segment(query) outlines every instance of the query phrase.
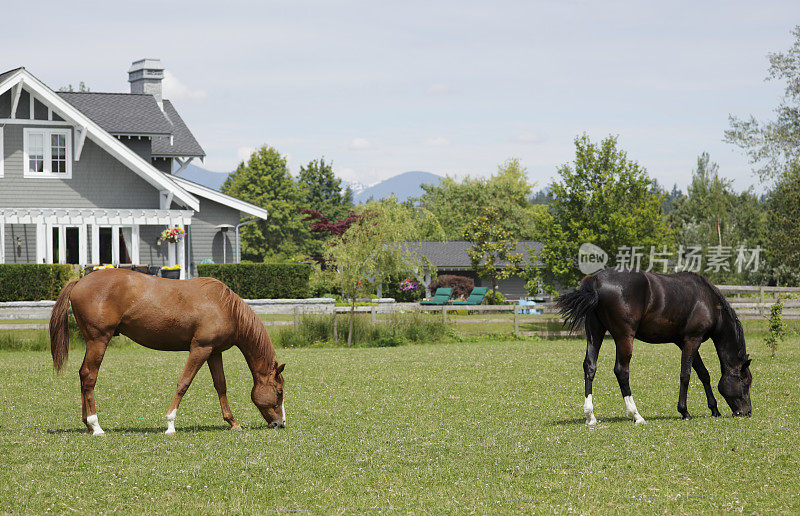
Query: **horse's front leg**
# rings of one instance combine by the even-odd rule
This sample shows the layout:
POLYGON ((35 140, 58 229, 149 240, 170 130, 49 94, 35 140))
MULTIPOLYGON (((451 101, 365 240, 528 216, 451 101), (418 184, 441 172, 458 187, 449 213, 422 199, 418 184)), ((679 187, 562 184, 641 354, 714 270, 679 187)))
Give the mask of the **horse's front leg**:
POLYGON ((693 358, 692 365, 703 385, 707 398, 707 403, 713 417, 720 417, 721 415, 718 409, 716 400, 710 382, 710 375, 701 358, 698 350, 693 358))
POLYGON ((176 418, 178 406, 189 387, 196 374, 212 353, 213 349, 211 345, 201 345, 195 340, 193 340, 186 365, 178 383, 176 393, 165 417, 167 424, 167 429, 165 433, 169 435, 176 432, 174 424, 176 418))
POLYGON ((623 398, 627 417, 634 421, 638 425, 646 422, 639 413, 635 403, 630 389, 629 380, 629 367, 632 355, 633 345, 633 336, 626 336, 619 339, 615 339, 616 345, 616 358, 614 371, 618 381, 623 398))
POLYGON ((221 352, 211 353, 211 355, 208 360, 208 365, 211 373, 214 386, 218 394, 222 412, 223 418, 231 427, 232 430, 240 430, 241 426, 235 421, 227 399, 226 381, 224 373, 222 356, 221 352))
POLYGON ((696 339, 687 339, 682 345, 681 363, 679 398, 677 408, 679 412, 684 420, 690 420, 691 416, 688 411, 687 406, 687 396, 693 360, 697 354, 700 342, 696 339))

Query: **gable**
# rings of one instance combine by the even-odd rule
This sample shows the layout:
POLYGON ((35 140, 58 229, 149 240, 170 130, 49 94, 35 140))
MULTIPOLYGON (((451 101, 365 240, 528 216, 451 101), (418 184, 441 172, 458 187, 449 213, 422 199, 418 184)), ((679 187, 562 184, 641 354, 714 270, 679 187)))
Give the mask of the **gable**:
MULTIPOLYGON (((36 101, 47 108, 49 120, 41 120, 41 124, 64 124, 55 119, 60 118, 74 128, 74 158, 78 162, 86 138, 90 139, 107 153, 165 195, 195 210, 199 210, 199 202, 196 198, 118 140, 90 118, 54 92, 23 68, 0 75, 0 95, 11 94, 11 119, 1 119, 7 123, 32 123, 30 116, 32 107, 35 118, 37 113, 36 101), (23 100, 24 94, 28 94, 28 119, 18 119, 16 114, 20 112, 20 104, 23 100)), ((40 107, 38 113, 43 113, 40 107)))

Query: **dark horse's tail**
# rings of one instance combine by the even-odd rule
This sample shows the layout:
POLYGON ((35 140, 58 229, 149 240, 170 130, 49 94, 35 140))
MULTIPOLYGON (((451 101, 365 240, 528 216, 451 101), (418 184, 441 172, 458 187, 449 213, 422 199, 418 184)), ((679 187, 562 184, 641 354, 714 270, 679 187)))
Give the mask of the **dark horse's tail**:
POLYGON ((56 372, 59 372, 68 356, 69 346, 68 317, 68 311, 70 303, 70 295, 73 288, 78 280, 74 279, 67 283, 61 293, 58 297, 52 310, 49 327, 50 331, 51 353, 53 360, 53 365, 56 372))
POLYGON ((599 296, 595 286, 594 276, 585 278, 577 289, 559 296, 556 302, 556 307, 565 319, 564 324, 570 328, 570 331, 574 331, 585 323, 587 316, 593 313, 599 302, 599 296))

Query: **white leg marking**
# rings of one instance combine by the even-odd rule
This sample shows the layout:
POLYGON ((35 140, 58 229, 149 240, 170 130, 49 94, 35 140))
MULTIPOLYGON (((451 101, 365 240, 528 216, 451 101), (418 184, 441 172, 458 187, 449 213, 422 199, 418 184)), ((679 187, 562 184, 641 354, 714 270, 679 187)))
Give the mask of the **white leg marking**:
POLYGON ((91 427, 93 432, 92 435, 95 436, 104 435, 105 433, 99 425, 97 413, 87 417, 87 422, 91 427))
POLYGON ((593 410, 592 394, 589 394, 585 399, 583 410, 586 417, 586 423, 589 425, 594 425, 598 422, 594 415, 593 410))
POLYGON ((171 435, 176 432, 174 424, 176 417, 177 409, 175 409, 164 417, 167 423, 167 429, 164 434, 171 435))
POLYGON ((282 412, 282 422, 281 426, 284 427, 286 426, 286 413, 284 407, 284 403, 282 402, 281 410, 282 412))
POLYGON ((635 421, 635 424, 643 424, 647 422, 644 419, 639 413, 638 411, 632 395, 624 397, 625 408, 627 417, 635 421))

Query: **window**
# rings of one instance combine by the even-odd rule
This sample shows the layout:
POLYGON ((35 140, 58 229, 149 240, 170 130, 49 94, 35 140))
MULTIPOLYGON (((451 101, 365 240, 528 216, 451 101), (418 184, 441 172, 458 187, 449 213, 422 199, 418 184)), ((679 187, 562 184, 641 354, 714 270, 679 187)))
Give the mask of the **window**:
POLYGON ((30 178, 34 177, 71 178, 71 146, 70 129, 53 129, 25 128, 24 133, 24 177, 30 178))

